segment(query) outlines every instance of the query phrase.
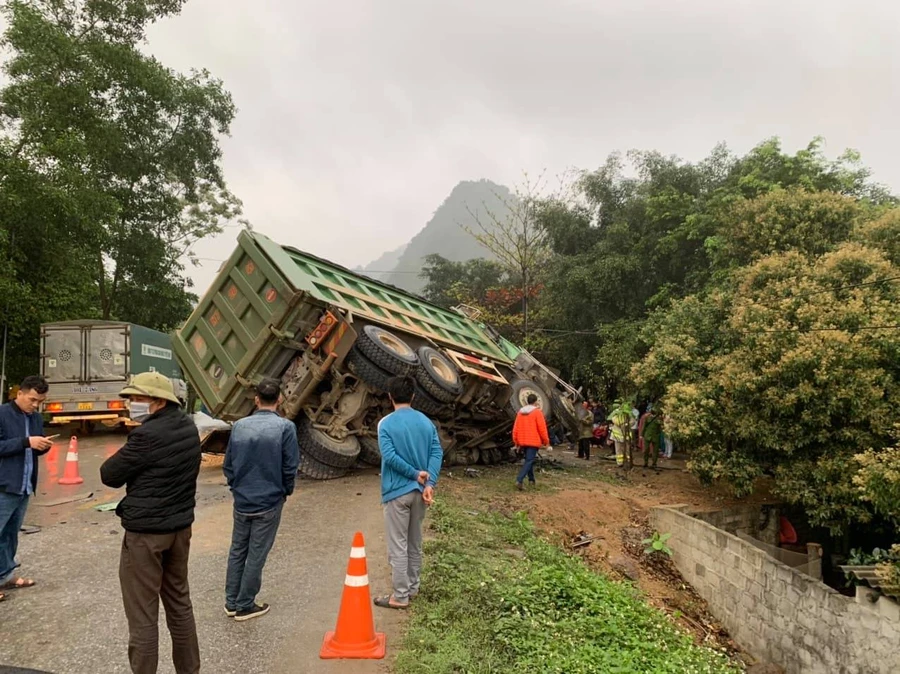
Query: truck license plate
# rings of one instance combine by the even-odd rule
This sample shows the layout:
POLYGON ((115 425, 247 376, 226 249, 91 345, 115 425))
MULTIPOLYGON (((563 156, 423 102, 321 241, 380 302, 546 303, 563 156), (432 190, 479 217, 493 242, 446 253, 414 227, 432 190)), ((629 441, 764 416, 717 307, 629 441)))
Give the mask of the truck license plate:
POLYGON ((93 404, 91 403, 78 403, 78 410, 81 411, 89 411, 93 409, 93 404))

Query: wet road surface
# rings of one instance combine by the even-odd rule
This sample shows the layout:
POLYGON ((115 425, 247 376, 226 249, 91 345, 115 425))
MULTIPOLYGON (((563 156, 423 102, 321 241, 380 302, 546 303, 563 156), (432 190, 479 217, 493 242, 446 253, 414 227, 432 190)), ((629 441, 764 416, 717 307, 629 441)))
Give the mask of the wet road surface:
MULTIPOLYGON (((372 596, 390 591, 377 470, 369 470, 328 482, 298 480, 296 493, 286 504, 276 544, 267 562, 260 599, 273 605, 268 616, 238 624, 223 615, 224 576, 231 532, 231 497, 223 479, 220 457, 205 457, 198 482, 198 499, 191 551, 190 579, 204 672, 262 674, 333 672, 386 672, 401 629, 403 614, 375 608, 376 629, 387 633, 388 657, 385 661, 323 661, 317 658, 324 634, 335 626, 353 532, 364 532, 372 596)), ((84 484, 64 487, 56 482, 63 473, 68 440, 61 442, 42 459, 39 487, 24 522, 41 528, 36 534, 20 535, 19 554, 22 574, 39 582, 34 588, 9 592, 7 601, 0 603, 0 664, 63 674, 115 674, 127 672, 127 632, 117 575, 122 529, 114 512, 95 511, 96 505, 117 501, 124 492, 101 486, 98 466, 124 443, 125 434, 99 433, 79 442, 79 465, 84 484)), ((160 609, 160 673, 173 673, 164 612, 160 609)))

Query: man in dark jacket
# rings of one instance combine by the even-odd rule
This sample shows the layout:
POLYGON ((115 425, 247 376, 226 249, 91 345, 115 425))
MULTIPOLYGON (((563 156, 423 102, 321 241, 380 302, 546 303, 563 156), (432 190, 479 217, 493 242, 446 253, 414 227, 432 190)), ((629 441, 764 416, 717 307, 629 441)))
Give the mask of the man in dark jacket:
POLYGON ((227 447, 223 470, 234 497, 233 534, 226 576, 225 613, 237 621, 245 621, 266 614, 269 609, 268 604, 257 605, 255 600, 261 586, 263 568, 276 536, 285 499, 293 493, 299 461, 299 449, 295 423, 278 415, 276 410, 280 396, 280 386, 278 380, 266 378, 257 386, 255 402, 258 410, 251 416, 234 422, 227 447))
POLYGON ((188 582, 188 563, 192 524, 194 520, 196 485, 201 459, 199 434, 192 420, 181 410, 170 379, 158 373, 149 372, 136 375, 119 395, 130 400, 131 417, 142 424, 132 430, 125 445, 101 466, 101 479, 106 486, 118 488, 126 484, 126 494, 116 509, 125 530, 120 560, 119 577, 130 635, 128 652, 132 671, 136 674, 155 674, 158 661, 158 605, 162 599, 172 640, 173 660, 177 674, 193 674, 200 671, 199 647, 188 582))
MULTIPOLYGON (((43 421, 38 409, 47 396, 48 385, 41 376, 29 376, 21 384, 14 399, 0 407, 0 590, 23 588, 34 586, 34 580, 14 576, 14 572, 18 565, 15 561, 19 530, 23 522, 30 495, 35 492, 38 479, 38 456, 46 453, 52 446, 52 440, 43 436, 43 421)), ((6 596, 0 591, 0 602, 6 596)))

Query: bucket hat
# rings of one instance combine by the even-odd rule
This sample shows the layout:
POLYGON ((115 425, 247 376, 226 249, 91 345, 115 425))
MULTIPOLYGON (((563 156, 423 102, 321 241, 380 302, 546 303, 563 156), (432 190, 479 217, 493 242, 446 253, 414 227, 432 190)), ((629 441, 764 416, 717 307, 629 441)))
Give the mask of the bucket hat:
POLYGON ((159 373, 155 372, 144 372, 133 376, 130 383, 119 394, 120 397, 126 398, 137 395, 166 400, 180 405, 180 400, 175 396, 173 385, 170 379, 159 373))

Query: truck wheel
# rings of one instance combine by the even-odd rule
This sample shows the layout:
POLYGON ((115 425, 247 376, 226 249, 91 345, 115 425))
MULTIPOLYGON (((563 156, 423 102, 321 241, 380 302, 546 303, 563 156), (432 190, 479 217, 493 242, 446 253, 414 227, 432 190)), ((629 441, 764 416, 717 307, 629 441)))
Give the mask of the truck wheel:
POLYGON ((418 364, 418 358, 412 348, 404 341, 388 331, 373 325, 365 325, 357 340, 356 346, 368 360, 383 370, 398 375, 410 375, 418 364))
POLYGON ((420 386, 435 400, 448 403, 452 402, 464 392, 459 372, 452 362, 437 350, 427 345, 419 349, 417 353, 419 363, 415 375, 420 386))
POLYGON ((365 383, 381 391, 386 391, 388 380, 394 375, 385 371, 370 361, 354 346, 348 354, 347 361, 352 372, 361 380, 365 383))
POLYGON ((441 418, 447 416, 449 412, 445 404, 433 398, 416 383, 415 392, 411 406, 429 417, 441 418))
POLYGON ((535 394, 538 398, 536 406, 541 409, 548 424, 551 420, 552 416, 550 398, 538 384, 530 380, 524 379, 518 379, 511 382, 512 393, 509 403, 511 413, 514 418, 519 410, 527 405, 527 398, 529 394, 535 394))
POLYGON ((366 464, 373 466, 380 466, 382 461, 382 457, 377 439, 366 436, 359 436, 359 440, 361 447, 361 451, 359 456, 359 460, 366 464))
POLYGON ((316 480, 323 480, 334 479, 342 477, 347 474, 348 468, 336 468, 320 462, 301 449, 301 453, 299 465, 299 473, 304 477, 316 480))
POLYGON ((298 425, 298 434, 301 447, 301 454, 305 453, 318 462, 339 469, 351 467, 356 461, 361 451, 360 444, 356 436, 350 435, 340 441, 313 427, 307 418, 298 425))
POLYGON ((551 402, 554 415, 563 423, 567 430, 572 433, 579 434, 580 430, 575 409, 570 400, 564 396, 559 391, 555 390, 551 392, 551 402))

